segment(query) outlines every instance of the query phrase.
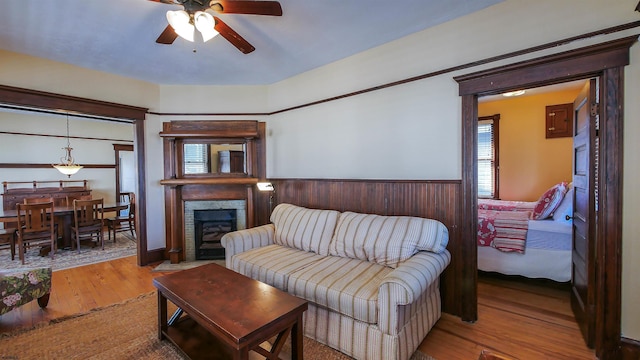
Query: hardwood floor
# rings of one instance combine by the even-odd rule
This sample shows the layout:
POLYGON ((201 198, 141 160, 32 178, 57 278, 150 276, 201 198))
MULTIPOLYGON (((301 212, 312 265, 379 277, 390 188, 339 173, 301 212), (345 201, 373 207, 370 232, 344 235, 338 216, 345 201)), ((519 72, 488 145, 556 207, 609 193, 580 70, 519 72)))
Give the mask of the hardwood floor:
MULTIPOLYGON (((420 346, 421 350, 439 360, 460 359, 477 359, 483 348, 514 359, 595 359, 594 353, 585 346, 570 309, 568 290, 490 277, 481 276, 479 284, 479 321, 473 324, 463 322, 458 318, 445 313, 420 346)), ((118 303, 155 290, 151 279, 164 273, 152 272, 155 265, 138 267, 134 256, 112 261, 53 272, 51 299, 46 310, 41 310, 35 301, 0 316, 0 334, 23 328, 28 328, 40 323, 89 311, 96 308, 118 303)))
POLYGON ((463 322, 457 317, 444 314, 419 347, 424 352, 438 359, 477 359, 483 348, 511 359, 595 359, 595 353, 586 347, 571 309, 568 286, 560 286, 556 283, 517 278, 498 277, 481 274, 479 278, 478 297, 479 320, 473 324, 463 322))

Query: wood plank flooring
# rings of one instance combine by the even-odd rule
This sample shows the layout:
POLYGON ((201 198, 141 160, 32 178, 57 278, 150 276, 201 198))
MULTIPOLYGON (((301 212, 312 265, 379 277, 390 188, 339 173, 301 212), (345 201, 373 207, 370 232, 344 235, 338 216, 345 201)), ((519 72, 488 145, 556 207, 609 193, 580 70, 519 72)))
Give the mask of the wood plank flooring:
MULTIPOLYGON (((473 324, 463 322, 456 317, 445 313, 420 346, 421 350, 439 360, 460 359, 477 359, 482 350, 486 349, 513 359, 595 359, 594 353, 585 346, 570 309, 569 294, 567 289, 514 281, 507 279, 481 276, 479 284, 479 320, 473 324)), ((151 279, 164 273, 152 272, 156 264, 144 267, 137 266, 135 256, 66 270, 53 272, 51 299, 46 310, 41 310, 35 301, 0 316, 0 333, 31 327, 39 323, 77 314, 124 301, 155 290, 151 279)))
POLYGON ((568 286, 560 286, 554 282, 532 281, 528 279, 481 275, 479 278, 478 303, 479 320, 473 324, 463 322, 457 317, 444 314, 419 347, 424 352, 438 359, 477 359, 483 348, 511 359, 595 359, 594 352, 586 347, 571 309, 568 286))

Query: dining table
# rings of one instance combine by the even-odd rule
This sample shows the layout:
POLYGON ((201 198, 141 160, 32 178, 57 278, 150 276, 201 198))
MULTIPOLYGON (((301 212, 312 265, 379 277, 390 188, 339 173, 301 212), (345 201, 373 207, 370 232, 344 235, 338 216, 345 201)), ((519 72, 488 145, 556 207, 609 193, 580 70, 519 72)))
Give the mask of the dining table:
MULTIPOLYGON (((62 230, 60 235, 59 233, 58 244, 57 242, 58 248, 70 248, 72 244, 71 234, 74 221, 74 217, 73 216, 74 210, 73 206, 68 206, 54 206, 53 214, 55 218, 60 219, 57 223, 61 224, 62 230)), ((3 208, 0 212, 0 222, 7 223, 18 223, 18 213, 16 209, 3 210, 3 208)), ((116 212, 128 208, 129 203, 117 202, 118 203, 103 204, 103 213, 116 212)))

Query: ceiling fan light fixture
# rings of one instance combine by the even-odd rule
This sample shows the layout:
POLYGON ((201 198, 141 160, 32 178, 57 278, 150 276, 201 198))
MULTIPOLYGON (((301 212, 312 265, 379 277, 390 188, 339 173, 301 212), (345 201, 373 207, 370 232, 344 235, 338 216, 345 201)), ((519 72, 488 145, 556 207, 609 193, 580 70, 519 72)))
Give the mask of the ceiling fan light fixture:
POLYGON ((204 43, 210 40, 219 34, 214 28, 215 26, 215 21, 212 15, 205 12, 199 11, 195 13, 194 18, 195 26, 202 35, 204 43))
POLYGON ((191 42, 194 42, 194 38, 195 28, 191 21, 191 17, 186 11, 182 10, 175 11, 167 11, 166 15, 168 22, 177 34, 181 37, 191 42))

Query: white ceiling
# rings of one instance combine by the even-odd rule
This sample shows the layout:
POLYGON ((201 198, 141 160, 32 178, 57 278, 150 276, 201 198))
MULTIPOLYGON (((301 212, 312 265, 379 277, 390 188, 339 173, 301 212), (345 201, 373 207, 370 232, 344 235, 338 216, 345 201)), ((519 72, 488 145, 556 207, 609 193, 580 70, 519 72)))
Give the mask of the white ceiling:
MULTIPOLYGON (((519 98, 546 93, 565 91, 574 91, 578 92, 585 84, 587 80, 578 80, 561 83, 533 88, 525 89, 525 94, 518 96, 519 98)), ((514 99, 516 98, 512 97, 505 97, 500 94, 495 95, 483 96, 478 99, 478 102, 486 102, 503 100, 514 99)))
POLYGON ((283 11, 283 17, 230 14, 217 15, 257 49, 246 56, 220 36, 206 43, 191 43, 178 37, 172 45, 161 45, 154 42, 167 25, 166 10, 176 10, 182 7, 144 0, 2 0, 0 6, 0 49, 44 58, 159 84, 210 85, 252 85, 271 84, 287 78, 484 8, 504 0, 280 0, 283 11))

